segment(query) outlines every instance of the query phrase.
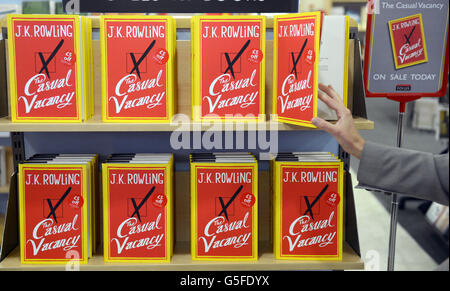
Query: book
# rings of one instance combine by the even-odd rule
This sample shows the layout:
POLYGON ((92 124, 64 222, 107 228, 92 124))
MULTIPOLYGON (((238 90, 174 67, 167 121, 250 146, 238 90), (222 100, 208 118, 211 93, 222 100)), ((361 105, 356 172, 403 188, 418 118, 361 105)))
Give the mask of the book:
POLYGON ((104 233, 104 262, 170 263, 173 252, 174 232, 173 158, 171 154, 140 154, 124 155, 116 154, 110 156, 103 166, 103 193, 104 233))
POLYGON ((271 161, 271 172, 272 178, 271 183, 272 197, 271 201, 273 217, 271 231, 275 258, 282 260, 342 260, 343 228, 343 206, 344 202, 343 181, 343 163, 336 157, 328 153, 309 155, 288 153, 278 156, 271 161))
POLYGON ((315 128, 311 121, 315 117, 317 117, 319 60, 321 30, 322 18, 322 12, 311 12, 307 13, 293 14, 274 16, 274 58, 273 63, 274 67, 273 74, 273 113, 275 121, 315 128))
POLYGON ((191 74, 192 82, 192 98, 191 102, 192 110, 192 120, 197 121, 213 120, 224 121, 265 121, 265 40, 266 20, 264 16, 194 16, 191 20, 191 27, 192 51, 191 55, 192 69, 191 74))
POLYGON ((109 15, 100 17, 101 29, 100 28, 102 59, 102 113, 104 122, 145 122, 152 123, 171 122, 176 108, 176 22, 171 16, 119 16, 109 15))
POLYGON ((8 26, 9 68, 11 115, 12 122, 67 123, 78 123, 89 119, 93 114, 93 108, 92 29, 91 19, 81 16, 59 15, 24 15, 12 14, 7 17, 8 26))
POLYGON ((250 154, 244 154, 235 155, 228 153, 228 155, 202 154, 192 154, 190 158, 191 168, 191 253, 193 261, 254 261, 258 259, 258 165, 256 159, 250 154))
POLYGON ((89 191, 89 196, 90 198, 88 202, 90 219, 89 232, 90 243, 89 254, 89 259, 96 252, 100 238, 98 230, 100 229, 98 215, 99 217, 100 205, 99 195, 98 170, 98 166, 99 158, 97 154, 37 154, 26 160, 26 164, 83 164, 87 165, 87 170, 89 175, 88 179, 89 191))
POLYGON ((397 70, 420 64, 427 63, 428 61, 428 54, 425 36, 423 19, 421 13, 389 21, 388 23, 395 67, 397 70))
MULTIPOLYGON (((327 85, 331 85, 341 98, 345 106, 349 107, 348 96, 349 59, 350 25, 350 18, 347 16, 334 16, 326 15, 323 20, 322 33, 319 58, 319 83, 327 85)), ((338 120, 337 116, 335 112, 319 99, 318 102, 318 116, 326 120, 338 120)))
MULTIPOLYGON (((90 201, 90 213, 91 217, 90 224, 90 231, 91 245, 90 258, 97 251, 99 242, 101 241, 100 234, 100 221, 99 217, 100 211, 100 183, 98 182, 99 178, 98 168, 99 166, 99 158, 97 154, 57 154, 49 163, 64 163, 68 161, 75 163, 88 163, 88 172, 90 173, 89 180, 90 189, 90 193, 92 193, 90 201)), ((30 161, 34 158, 39 159, 39 155, 35 155, 30 161)))
POLYGON ((95 249, 95 226, 96 166, 97 154, 84 157, 50 155, 46 156, 35 156, 19 165, 18 185, 19 193, 19 218, 21 264, 66 264, 70 262, 77 262, 84 265, 91 258, 95 249))

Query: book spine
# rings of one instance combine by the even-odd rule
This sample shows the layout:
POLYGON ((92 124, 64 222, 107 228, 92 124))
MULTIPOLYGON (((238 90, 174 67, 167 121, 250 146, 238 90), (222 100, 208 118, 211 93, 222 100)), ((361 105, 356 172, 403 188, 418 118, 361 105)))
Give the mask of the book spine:
POLYGON ((191 116, 192 120, 196 122, 201 121, 200 103, 201 103, 200 89, 200 85, 198 73, 200 69, 200 59, 198 43, 199 41, 199 17, 194 15, 191 19, 191 108, 191 116))

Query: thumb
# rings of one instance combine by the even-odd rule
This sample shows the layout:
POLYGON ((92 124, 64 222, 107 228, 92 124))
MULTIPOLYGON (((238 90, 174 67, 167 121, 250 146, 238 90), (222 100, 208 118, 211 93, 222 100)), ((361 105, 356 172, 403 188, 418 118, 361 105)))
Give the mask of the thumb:
POLYGON ((328 122, 321 118, 320 118, 317 117, 312 119, 312 123, 317 127, 320 129, 325 131, 331 134, 334 134, 336 130, 334 125, 328 122))

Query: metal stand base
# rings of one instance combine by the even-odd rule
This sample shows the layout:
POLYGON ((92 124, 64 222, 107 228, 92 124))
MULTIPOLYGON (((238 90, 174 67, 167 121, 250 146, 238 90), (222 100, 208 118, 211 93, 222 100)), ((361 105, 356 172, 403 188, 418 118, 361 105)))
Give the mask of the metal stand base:
MULTIPOLYGON (((392 193, 391 212, 390 237, 389 240, 388 263, 387 271, 394 271, 395 259, 396 238, 397 230, 398 218, 399 204, 398 195, 394 193, 393 195, 392 193)), ((398 119, 397 144, 397 147, 401 148, 403 140, 403 127, 404 129, 403 123, 405 115, 405 105, 400 103, 400 107, 398 119)))

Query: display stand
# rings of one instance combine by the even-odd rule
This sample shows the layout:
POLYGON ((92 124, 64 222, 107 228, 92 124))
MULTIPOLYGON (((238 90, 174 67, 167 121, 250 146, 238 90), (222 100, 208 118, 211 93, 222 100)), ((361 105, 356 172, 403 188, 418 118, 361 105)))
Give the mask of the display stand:
MULTIPOLYGON (((399 198, 397 193, 392 193, 392 197, 390 213, 391 217, 390 226, 389 247, 388 252, 388 264, 387 271, 394 271, 395 265, 395 256, 396 240, 398 220, 399 204, 399 198)), ((397 147, 402 149, 403 139, 404 119, 406 111, 406 107, 407 101, 403 98, 400 100, 393 98, 391 99, 399 102, 398 124, 397 133, 397 147)), ((419 98, 413 98, 413 100, 419 98)))
MULTIPOLYGON (((85 265, 80 266, 80 270, 181 270, 185 271, 220 270, 254 270, 337 270, 364 269, 364 264, 361 259, 351 178, 350 173, 346 173, 344 215, 344 248, 342 261, 275 261, 269 241, 270 229, 269 180, 270 182, 268 161, 260 163, 259 192, 259 226, 260 256, 257 262, 244 263, 238 262, 192 262, 189 251, 190 229, 189 187, 188 154, 197 150, 174 152, 176 157, 175 190, 175 250, 171 264, 119 264, 103 263, 102 249, 85 265)), ((98 40, 94 40, 94 57, 96 113, 93 119, 81 124, 13 124, 8 116, 0 119, 0 131, 11 132, 12 143, 14 154, 15 167, 34 153, 50 153, 61 146, 64 153, 99 153, 101 158, 114 152, 124 151, 133 152, 167 152, 171 133, 183 124, 183 130, 191 134, 211 130, 211 124, 183 123, 180 119, 172 124, 105 124, 101 122, 100 97, 100 45, 98 40), (66 140, 65 144, 61 144, 60 140, 66 140)), ((280 151, 312 150, 319 151, 330 151, 340 156, 348 172, 350 163, 349 155, 340 149, 336 141, 329 135, 324 132, 291 125, 275 124, 268 119, 265 125, 268 130, 273 124, 279 128, 280 151)), ((64 270, 65 266, 21 265, 18 246, 17 189, 16 174, 11 182, 9 210, 6 223, 10 225, 3 243, 0 270, 64 270)), ((366 119, 359 39, 350 39, 349 74, 349 96, 354 96, 350 106, 355 117, 357 128, 361 130, 373 130, 374 123, 366 119)), ((190 116, 190 40, 177 40, 178 81, 178 112, 190 116)), ((272 59, 273 41, 267 40, 266 92, 272 92, 272 59)), ((230 123, 225 125, 222 133, 248 130, 236 123, 230 123)), ((177 27, 184 31, 190 26, 187 17, 177 18, 177 27)), ((271 112, 271 94, 266 95, 267 112, 271 112)), ((273 29, 273 20, 268 20, 268 30, 273 29)), ((98 29, 99 20, 94 18, 94 29, 98 29)), ((357 24, 353 22, 353 35, 357 24)), ((247 148, 239 150, 251 151, 247 148)))
MULTIPOLYGON (((382 4, 376 1, 368 8, 366 43, 364 69, 366 96, 372 98, 387 98, 400 103, 397 137, 397 146, 402 147, 403 131, 403 124, 406 107, 406 103, 424 97, 441 97, 446 95, 449 67, 448 59, 449 53, 448 47, 449 41, 448 35, 449 3, 444 0, 433 0, 433 5, 442 7, 439 9, 430 9, 420 6, 414 0, 403 1, 401 6, 396 0, 386 0, 382 4), (432 78, 416 78, 417 75, 435 76, 432 78)), ((398 196, 394 192, 392 196, 391 219, 388 261, 388 271, 394 271, 396 234, 398 215, 398 196)))

